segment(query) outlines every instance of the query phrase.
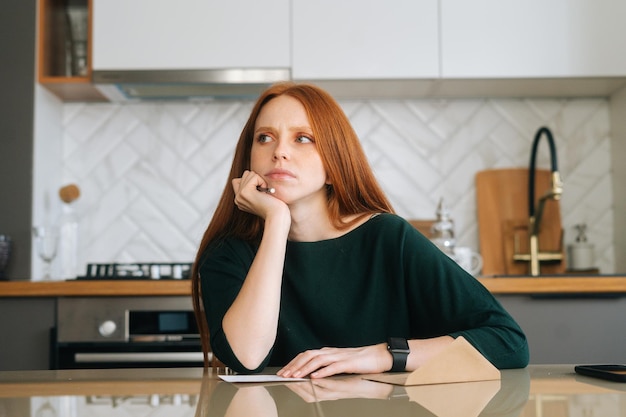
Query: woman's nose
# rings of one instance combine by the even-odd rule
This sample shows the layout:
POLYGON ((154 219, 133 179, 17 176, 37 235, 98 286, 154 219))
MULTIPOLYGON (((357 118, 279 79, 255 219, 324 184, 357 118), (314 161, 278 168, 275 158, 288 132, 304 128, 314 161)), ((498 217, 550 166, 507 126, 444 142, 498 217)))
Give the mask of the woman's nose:
POLYGON ((275 148, 274 151, 273 156, 273 160, 288 159, 288 151, 285 146, 286 145, 278 144, 275 148))

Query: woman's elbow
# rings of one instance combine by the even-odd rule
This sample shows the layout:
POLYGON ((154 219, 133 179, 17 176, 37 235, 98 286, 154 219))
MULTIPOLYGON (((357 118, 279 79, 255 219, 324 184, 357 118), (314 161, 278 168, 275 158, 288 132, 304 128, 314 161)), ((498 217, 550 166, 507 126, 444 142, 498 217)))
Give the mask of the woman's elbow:
POLYGON ((256 373, 260 372, 264 369, 265 365, 265 356, 256 355, 252 354, 237 356, 238 361, 243 368, 240 372, 247 373, 256 373))

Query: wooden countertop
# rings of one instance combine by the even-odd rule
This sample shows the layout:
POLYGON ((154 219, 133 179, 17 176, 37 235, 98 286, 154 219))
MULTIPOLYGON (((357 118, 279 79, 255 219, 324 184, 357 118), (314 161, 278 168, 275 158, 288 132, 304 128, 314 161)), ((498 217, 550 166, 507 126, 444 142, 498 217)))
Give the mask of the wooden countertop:
MULTIPOLYGON (((134 280, 96 281, 78 280, 72 281, 35 282, 31 281, 0 281, 0 297, 44 297, 77 296, 184 296, 191 294, 191 284, 189 280, 173 280, 151 281, 134 280)), ((605 294, 619 294, 626 295, 626 275, 604 276, 549 276, 534 278, 521 276, 517 277, 479 277, 478 280, 495 295, 505 295, 526 294, 530 295, 605 294)))
POLYGON ((10 281, 0 282, 0 297, 48 297, 71 296, 165 296, 171 295, 176 296, 180 295, 187 296, 191 294, 191 280, 164 280, 160 281, 128 280, 69 280, 67 281, 52 281, 48 282, 36 281, 10 281))
POLYGON ((538 295, 583 294, 621 294, 626 295, 626 276, 620 275, 611 276, 603 275, 596 276, 555 276, 533 277, 482 277, 478 278, 481 283, 494 294, 501 295, 507 294, 511 295, 518 294, 538 295))

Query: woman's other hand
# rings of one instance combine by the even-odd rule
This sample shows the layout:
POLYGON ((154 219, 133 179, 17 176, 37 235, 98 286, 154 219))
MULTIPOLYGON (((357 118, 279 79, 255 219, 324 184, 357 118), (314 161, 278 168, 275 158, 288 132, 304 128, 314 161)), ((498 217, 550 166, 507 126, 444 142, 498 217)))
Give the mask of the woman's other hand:
POLYGON ((392 368, 392 357, 388 351, 386 343, 355 348, 324 348, 317 350, 311 350, 300 353, 287 365, 278 371, 277 375, 284 377, 304 377, 308 375, 312 378, 320 378, 343 373, 355 373, 359 374, 380 373, 387 371, 392 368))
MULTIPOLYGON (((387 342, 374 345, 356 348, 328 348, 306 351, 298 355, 287 365, 278 371, 277 375, 285 377, 304 377, 308 375, 312 378, 321 378, 342 373, 355 373, 362 374, 387 372, 392 368, 393 362, 392 356, 387 349, 387 342)), ((413 371, 444 349, 455 340, 452 336, 445 335, 426 339, 416 339, 408 340, 410 351, 406 365, 406 371, 413 371)))

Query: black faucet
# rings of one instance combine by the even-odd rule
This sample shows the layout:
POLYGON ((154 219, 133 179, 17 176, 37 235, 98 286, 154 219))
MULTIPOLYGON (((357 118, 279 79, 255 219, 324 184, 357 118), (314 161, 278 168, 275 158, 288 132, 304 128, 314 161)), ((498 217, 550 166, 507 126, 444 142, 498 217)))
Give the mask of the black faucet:
POLYGON ((545 203, 547 199, 559 200, 563 190, 563 185, 558 170, 556 149, 552 133, 547 127, 541 127, 536 133, 532 147, 529 170, 528 193, 529 215, 529 241, 530 247, 529 254, 514 254, 514 260, 530 261, 530 272, 531 276, 539 276, 539 261, 555 261, 562 260, 563 256, 561 251, 539 252, 538 236, 545 203), (552 180, 551 187, 539 200, 535 210, 535 189, 536 155, 539 141, 545 133, 550 148, 551 160, 551 170, 552 180))
MULTIPOLYGON (((541 127, 537 132, 534 139, 531 151, 529 170, 528 195, 529 213, 529 218, 535 217, 535 208, 534 204, 535 198, 535 189, 536 157, 538 145, 543 134, 546 136, 550 150, 550 157, 552 177, 552 189, 548 192, 554 195, 553 198, 558 201, 562 192, 562 185, 558 171, 556 148, 552 133, 547 127, 541 127), (559 176, 558 181, 555 182, 555 174, 559 176), (558 191, 556 186, 558 182, 558 191)), ((537 223, 541 222, 540 219, 542 213, 538 213, 537 219, 537 223)), ((545 200, 546 196, 542 199, 545 200)))

